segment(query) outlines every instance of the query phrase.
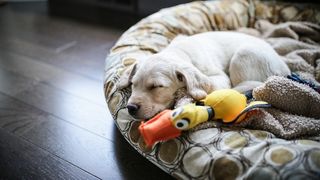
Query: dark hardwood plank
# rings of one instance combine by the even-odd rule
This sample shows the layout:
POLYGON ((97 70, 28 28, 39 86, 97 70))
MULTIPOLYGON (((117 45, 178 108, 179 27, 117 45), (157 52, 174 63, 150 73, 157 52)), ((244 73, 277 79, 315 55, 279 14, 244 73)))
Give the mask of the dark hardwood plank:
POLYGON ((70 163, 65 161, 46 151, 40 148, 34 146, 34 145, 0 129, 0 160, 1 158, 0 167, 0 179, 99 179, 94 176, 86 172, 70 163))
MULTIPOLYGON (((0 16, 0 45, 2 49, 28 56, 34 59, 43 61, 62 68, 100 80, 102 80, 103 69, 101 69, 108 51, 121 34, 123 31, 108 28, 104 26, 88 25, 48 16, 43 12, 34 13, 26 12, 23 8, 19 8, 18 3, 9 3, 7 6, 1 7, 0 16)), ((38 8, 45 8, 46 3, 39 3, 43 4, 38 8)), ((35 3, 33 9, 37 8, 38 3, 35 3)), ((22 3, 25 4, 34 4, 34 3, 22 3)))
MULTIPOLYGON (((0 87, 3 92, 10 92, 11 95, 14 95, 31 88, 33 86, 39 82, 22 76, 10 76, 7 71, 0 70, 0 87)), ((0 69, 1 67, 2 66, 0 62, 0 69)))
POLYGON ((0 83, 0 92, 8 96, 10 96, 29 105, 33 106, 47 113, 60 118, 66 121, 93 133, 97 135, 113 141, 112 134, 113 120, 106 106, 99 105, 56 88, 48 84, 22 76, 16 73, 1 68, 2 64, 0 60, 0 73, 2 76, 0 83), (16 89, 21 88, 26 90, 16 92, 16 89), (27 87, 22 86, 22 81, 27 87))
POLYGON ((25 41, 21 39, 14 37, 7 38, 0 35, 0 46, 3 51, 9 52, 21 55, 56 66, 75 73, 97 80, 102 81, 103 79, 103 68, 105 60, 109 50, 115 42, 113 41, 108 41, 104 44, 98 45, 97 46, 92 43, 85 43, 76 41, 72 41, 65 44, 55 49, 49 49, 39 44, 32 42, 25 41), (81 43, 87 45, 80 45, 81 43), (86 46, 91 46, 91 50, 89 47, 86 46))
MULTIPOLYGON (((132 148, 128 144, 118 132, 114 125, 113 128, 113 135, 114 143, 73 125, 44 112, 36 108, 27 105, 0 93, 0 116, 1 118, 0 125, 2 129, 19 137, 49 152, 58 157, 76 165, 87 172, 89 172, 102 179, 135 179, 137 176, 140 179, 156 179, 171 178, 166 174, 143 158, 132 148), (147 167, 148 172, 144 171, 147 167)), ((23 151, 17 154, 22 154, 26 153, 23 151)))
POLYGON ((0 15, 1 15, 0 20, 1 25, 7 25, 2 27, 0 32, 4 32, 8 35, 16 34, 16 37, 22 38, 31 42, 39 42, 43 45, 50 47, 56 47, 60 45, 64 42, 69 42, 75 39, 82 40, 93 40, 90 42, 99 43, 104 43, 108 41, 117 39, 119 35, 122 35, 123 30, 116 29, 101 25, 86 24, 74 21, 69 20, 64 18, 59 18, 47 15, 47 2, 40 2, 32 3, 28 3, 7 3, 9 5, 0 7, 1 8, 0 15), (24 28, 23 31, 16 28, 24 28), (20 21, 15 21, 18 19, 20 21))
POLYGON ((95 175, 100 178, 105 178, 117 179, 122 177, 118 170, 117 163, 115 159, 114 151, 112 142, 73 125, 65 121, 44 112, 1 94, 0 93, 1 98, 0 105, 1 127, 5 130, 12 133, 53 154, 58 157, 63 159, 95 175))
POLYGON ((31 79, 44 82, 52 86, 74 95, 88 100, 97 104, 105 106, 105 101, 102 88, 104 87, 102 81, 97 81, 87 77, 72 73, 60 68, 38 61, 29 58, 24 56, 13 53, 8 52, 0 48, 0 60, 1 68, 4 68, 10 71, 18 73, 22 75, 31 79))

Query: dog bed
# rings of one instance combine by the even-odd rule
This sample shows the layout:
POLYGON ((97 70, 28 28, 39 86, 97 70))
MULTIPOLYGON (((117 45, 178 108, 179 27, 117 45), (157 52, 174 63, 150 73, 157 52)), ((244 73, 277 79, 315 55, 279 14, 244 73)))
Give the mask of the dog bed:
POLYGON ((107 103, 116 125, 126 140, 140 153, 150 161, 166 172, 179 179, 235 179, 239 178, 258 179, 300 179, 304 178, 313 179, 320 179, 320 96, 316 88, 320 79, 320 48, 319 44, 320 36, 320 12, 313 7, 266 3, 248 0, 225 0, 221 1, 199 1, 164 9, 140 21, 125 32, 112 49, 106 60, 104 90, 107 103), (283 58, 291 70, 299 74, 302 80, 293 81, 287 78, 279 77, 272 77, 262 86, 254 89, 253 96, 257 99, 269 102, 275 107, 267 110, 259 110, 248 117, 245 123, 229 127, 218 127, 213 123, 205 123, 185 133, 179 137, 168 141, 159 143, 147 149, 137 129, 141 122, 134 121, 128 113, 126 107, 127 101, 130 95, 130 87, 123 89, 118 88, 119 79, 125 70, 133 64, 138 58, 159 52, 168 45, 173 38, 180 34, 189 35, 210 31, 220 31, 222 30, 235 30, 257 36, 266 39, 283 58))

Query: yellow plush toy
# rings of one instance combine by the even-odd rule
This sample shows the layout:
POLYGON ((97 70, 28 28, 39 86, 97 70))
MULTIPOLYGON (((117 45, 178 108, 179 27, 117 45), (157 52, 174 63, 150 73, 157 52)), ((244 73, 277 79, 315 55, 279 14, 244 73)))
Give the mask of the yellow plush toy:
POLYGON ((189 104, 185 105, 174 110, 166 110, 162 112, 150 120, 146 122, 147 123, 142 122, 139 129, 147 145, 150 146, 157 141, 162 141, 170 139, 179 136, 183 130, 187 130, 194 127, 199 124, 206 121, 211 120, 216 120, 221 121, 224 123, 237 123, 241 122, 244 118, 247 112, 255 108, 261 108, 270 107, 271 105, 265 102, 261 101, 254 101, 248 104, 247 103, 247 99, 245 95, 231 89, 225 89, 223 90, 218 90, 211 93, 204 99, 198 102, 203 105, 189 104))

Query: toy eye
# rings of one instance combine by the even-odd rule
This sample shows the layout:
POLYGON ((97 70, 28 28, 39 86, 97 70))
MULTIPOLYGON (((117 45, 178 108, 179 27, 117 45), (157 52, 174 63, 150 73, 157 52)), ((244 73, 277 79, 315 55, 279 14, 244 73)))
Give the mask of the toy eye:
POLYGON ((175 126, 177 129, 182 130, 186 130, 189 126, 189 120, 187 119, 180 119, 176 121, 175 126))

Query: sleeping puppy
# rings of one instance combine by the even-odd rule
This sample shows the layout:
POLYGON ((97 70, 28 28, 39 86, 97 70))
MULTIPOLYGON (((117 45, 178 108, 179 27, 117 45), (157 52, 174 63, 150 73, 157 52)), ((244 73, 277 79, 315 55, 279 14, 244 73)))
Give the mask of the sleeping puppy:
POLYGON ((186 36, 175 38, 168 47, 156 54, 138 60, 121 78, 119 84, 120 88, 126 87, 132 84, 132 93, 128 101, 127 108, 130 115, 137 119, 148 119, 163 110, 172 107, 175 102, 175 94, 178 89, 186 88, 188 94, 196 100, 201 100, 209 93, 218 89, 233 88, 241 92, 252 89, 260 85, 270 76, 275 75, 284 76, 290 74, 290 70, 271 46, 261 39, 251 36, 234 32, 208 32, 190 36, 186 36))

